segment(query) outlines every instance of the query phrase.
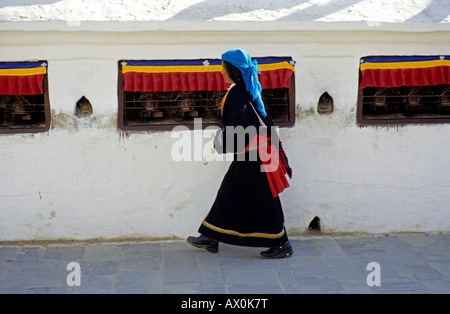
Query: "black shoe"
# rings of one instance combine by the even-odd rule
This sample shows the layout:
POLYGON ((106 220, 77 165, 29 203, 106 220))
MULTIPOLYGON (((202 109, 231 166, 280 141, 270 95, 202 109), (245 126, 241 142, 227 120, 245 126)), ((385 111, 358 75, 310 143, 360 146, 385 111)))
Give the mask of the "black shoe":
POLYGON ((270 248, 267 250, 259 252, 261 256, 265 258, 270 258, 274 259, 286 257, 293 255, 293 250, 291 245, 288 241, 283 247, 270 248))
POLYGON ((202 235, 198 236, 200 237, 194 237, 190 236, 187 238, 187 242, 192 245, 198 248, 203 248, 210 252, 215 253, 219 252, 218 251, 218 247, 219 243, 216 241, 210 239, 202 235))

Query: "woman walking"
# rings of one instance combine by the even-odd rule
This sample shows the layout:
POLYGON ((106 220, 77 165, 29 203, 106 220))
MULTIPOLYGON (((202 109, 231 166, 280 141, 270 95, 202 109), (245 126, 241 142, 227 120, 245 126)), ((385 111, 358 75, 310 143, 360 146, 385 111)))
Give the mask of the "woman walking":
POLYGON ((246 51, 237 49, 228 51, 222 55, 223 75, 225 82, 231 84, 229 89, 222 102, 222 120, 225 128, 217 134, 214 143, 215 149, 220 153, 234 153, 234 160, 231 164, 223 180, 211 209, 199 227, 200 237, 188 237, 187 241, 195 247, 202 248, 214 253, 218 252, 219 242, 235 245, 268 248, 259 254, 267 258, 279 258, 292 255, 293 251, 285 229, 283 211, 278 194, 285 188, 289 186, 285 177, 286 172, 291 177, 291 170, 275 132, 270 132, 273 123, 270 117, 266 112, 261 97, 261 87, 257 75, 258 71, 257 62, 252 60, 246 51), (280 156, 274 170, 262 171, 267 165, 261 157, 266 156, 267 150, 280 156), (240 133, 235 131, 237 126, 247 130, 251 127, 256 133, 254 138, 239 139, 240 133))

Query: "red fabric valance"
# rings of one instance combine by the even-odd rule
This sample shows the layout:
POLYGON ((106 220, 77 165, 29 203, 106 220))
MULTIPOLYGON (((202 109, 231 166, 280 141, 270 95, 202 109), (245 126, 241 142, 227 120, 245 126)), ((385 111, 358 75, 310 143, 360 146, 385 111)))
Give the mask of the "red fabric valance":
POLYGON ((44 60, 40 62, 29 62, 7 63, 0 63, 0 95, 26 95, 43 94, 43 79, 47 71, 47 64, 44 60))
POLYGON ((22 76, 0 76, 0 95, 28 95, 43 94, 43 79, 46 74, 38 74, 40 75, 22 76))
POLYGON ((291 78, 293 74, 292 70, 286 69, 280 69, 276 70, 263 71, 258 75, 261 85, 262 89, 288 88, 290 87, 291 83, 291 78))
MULTIPOLYGON (((148 92, 163 91, 167 92, 174 91, 199 91, 203 90, 216 91, 222 91, 227 90, 228 86, 223 80, 221 72, 208 72, 204 73, 194 72, 192 73, 188 72, 176 73, 178 72, 168 73, 149 73, 129 72, 123 74, 124 82, 124 90, 132 92, 144 91, 148 92)), ((292 71, 284 69, 261 72, 259 78, 262 89, 289 88, 290 86, 292 71)))
POLYGON ((361 68, 362 79, 360 84, 360 88, 364 88, 368 86, 390 88, 404 86, 429 86, 445 84, 450 84, 450 61, 448 56, 413 56, 411 57, 385 57, 365 58, 361 59, 361 68))
POLYGON ((123 74, 124 82, 124 91, 137 92, 141 91, 146 92, 151 92, 162 91, 166 92, 177 91, 197 91, 204 90, 217 91, 226 90, 228 86, 224 81, 220 72, 208 72, 204 73, 192 72, 152 73, 129 72, 123 74))
MULTIPOLYGON (((201 91, 205 90, 214 91, 222 91, 227 90, 228 86, 223 80, 221 72, 222 68, 220 59, 210 59, 208 60, 191 60, 157 61, 126 61, 122 62, 122 72, 124 83, 124 91, 133 92, 154 92, 159 91, 163 92, 180 91, 201 91)), ((293 62, 291 58, 258 58, 257 61, 261 71, 259 75, 260 82, 263 89, 289 88, 294 70, 293 62)))
POLYGON ((434 67, 432 68, 406 69, 374 70, 365 71, 360 87, 363 88, 367 86, 378 87, 384 87, 389 88, 403 86, 429 86, 444 84, 450 84, 450 67, 434 67))

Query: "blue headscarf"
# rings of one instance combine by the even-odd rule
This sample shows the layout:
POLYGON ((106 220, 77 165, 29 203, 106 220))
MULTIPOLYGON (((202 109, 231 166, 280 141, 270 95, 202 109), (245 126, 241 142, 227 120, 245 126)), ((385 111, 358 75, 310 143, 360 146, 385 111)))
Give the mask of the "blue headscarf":
POLYGON ((239 69, 243 77, 247 92, 249 92, 253 99, 252 100, 256 102, 256 106, 259 112, 265 117, 267 116, 265 109, 264 104, 262 100, 261 95, 262 88, 257 76, 259 69, 257 65, 257 61, 251 59, 250 55, 246 52, 240 49, 233 49, 235 50, 230 50, 222 54, 222 60, 226 61, 230 63, 234 66, 239 69))

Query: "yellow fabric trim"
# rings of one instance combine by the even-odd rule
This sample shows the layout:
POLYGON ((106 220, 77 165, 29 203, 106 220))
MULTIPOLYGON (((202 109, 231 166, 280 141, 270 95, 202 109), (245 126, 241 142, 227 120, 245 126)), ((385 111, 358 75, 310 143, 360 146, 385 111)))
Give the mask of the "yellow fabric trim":
POLYGON ((275 63, 265 64, 259 64, 256 66, 260 67, 261 71, 275 70, 282 69, 289 69, 295 72, 295 68, 289 63, 284 61, 284 62, 275 63))
MULTIPOLYGON (((206 67, 204 66, 122 66, 122 73, 134 72, 139 73, 162 73, 185 72, 221 72, 222 68, 222 65, 210 65, 206 67)), ((287 62, 280 62, 278 63, 262 64, 258 64, 262 72, 263 71, 283 69, 289 69, 295 72, 295 68, 287 62)))
POLYGON ((162 73, 185 72, 221 72, 223 66, 219 65, 210 65, 206 67, 204 66, 126 66, 122 67, 122 73, 134 72, 143 73, 162 73))
POLYGON ((223 117, 223 111, 225 102, 229 92, 236 84, 234 83, 232 83, 229 87, 226 94, 225 95, 222 100, 221 105, 221 114, 223 117))
POLYGON ((403 62, 381 63, 362 63, 360 67, 362 71, 369 69, 403 69, 412 68, 410 69, 419 68, 427 68, 441 66, 450 66, 450 60, 434 60, 430 61, 408 62, 403 62))
POLYGON ((28 76, 40 74, 46 74, 47 72, 47 68, 45 67, 40 67, 38 68, 33 68, 13 69, 0 69, 0 76, 28 76))
POLYGON ((217 232, 236 236, 243 237, 253 237, 266 238, 273 239, 282 237, 285 233, 285 230, 283 225, 283 229, 280 233, 276 234, 256 233, 248 233, 246 234, 240 233, 236 231, 224 229, 214 226, 210 224, 205 221, 201 222, 204 226, 209 228, 217 232))

